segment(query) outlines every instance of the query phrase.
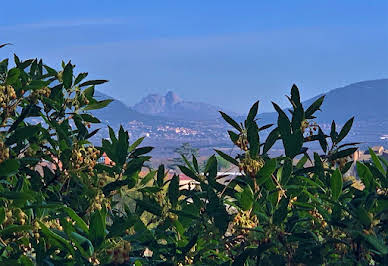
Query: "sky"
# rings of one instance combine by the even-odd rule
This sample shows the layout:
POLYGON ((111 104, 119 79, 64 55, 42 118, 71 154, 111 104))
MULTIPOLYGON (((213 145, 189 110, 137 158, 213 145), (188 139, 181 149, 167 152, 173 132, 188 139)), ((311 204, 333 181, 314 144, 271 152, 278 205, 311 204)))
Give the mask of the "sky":
POLYGON ((260 100, 261 111, 273 111, 271 100, 285 106, 287 94, 294 83, 299 87, 302 99, 307 99, 335 88, 365 80, 388 78, 388 1, 329 0, 299 1, 147 1, 102 0, 96 1, 18 0, 20 1, 2 1, 0 11, 0 43, 8 42, 14 44, 0 50, 0 58, 11 57, 15 52, 21 59, 42 58, 46 64, 59 68, 61 60, 71 60, 78 72, 89 72, 89 79, 108 79, 109 83, 96 88, 102 92, 121 100, 131 107, 149 93, 165 94, 170 89, 186 100, 207 102, 238 113, 246 113, 253 102, 260 100))

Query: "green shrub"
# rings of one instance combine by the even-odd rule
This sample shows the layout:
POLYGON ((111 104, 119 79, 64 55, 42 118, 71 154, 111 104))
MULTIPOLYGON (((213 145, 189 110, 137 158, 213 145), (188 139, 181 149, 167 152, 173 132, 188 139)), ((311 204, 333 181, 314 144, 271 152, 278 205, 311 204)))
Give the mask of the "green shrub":
POLYGON ((87 111, 105 107, 110 100, 98 101, 94 98, 94 86, 106 82, 102 80, 84 81, 88 73, 75 74, 72 63, 62 64, 62 71, 57 71, 43 64, 41 60, 21 60, 15 56, 15 67, 9 69, 7 59, 0 62, 0 265, 95 265, 99 264, 172 265, 194 264, 199 265, 269 265, 388 264, 387 231, 387 162, 372 154, 372 163, 357 162, 357 172, 363 187, 353 185, 356 179, 342 178, 353 163, 349 158, 357 148, 354 143, 341 144, 352 126, 352 118, 337 133, 334 121, 328 136, 313 121, 323 101, 323 96, 305 110, 302 105, 297 87, 293 85, 289 99, 292 106, 290 117, 274 103, 275 109, 279 115, 277 123, 265 141, 260 139, 261 131, 273 125, 258 125, 255 119, 258 109, 258 102, 253 105, 244 123, 239 124, 222 112, 223 117, 236 131, 228 131, 232 142, 241 149, 241 153, 233 158, 218 150, 218 156, 241 169, 242 174, 226 185, 218 181, 216 156, 211 156, 207 161, 204 171, 200 171, 196 157, 178 168, 186 175, 199 182, 199 186, 193 190, 180 189, 178 175, 167 181, 164 165, 141 176, 141 168, 150 158, 151 147, 140 147, 142 139, 130 143, 128 133, 121 127, 117 134, 109 127, 110 140, 103 140, 100 147, 94 147, 89 140, 98 130, 89 130, 89 124, 100 122, 87 111), (282 142, 286 156, 271 158, 267 153, 277 140, 282 142), (305 145, 309 142, 319 142, 323 154, 314 153, 311 159, 305 145), (115 162, 113 166, 98 164, 96 159, 104 152, 115 162), (297 164, 292 163, 294 158, 300 158, 297 164), (306 161, 311 161, 311 166, 305 166, 306 161))

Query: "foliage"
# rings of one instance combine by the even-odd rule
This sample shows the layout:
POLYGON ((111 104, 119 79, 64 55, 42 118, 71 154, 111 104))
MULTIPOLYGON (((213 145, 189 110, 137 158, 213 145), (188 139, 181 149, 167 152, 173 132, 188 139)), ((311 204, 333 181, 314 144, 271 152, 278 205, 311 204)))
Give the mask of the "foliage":
POLYGON ((387 233, 387 162, 373 155, 371 162, 357 162, 357 172, 364 189, 353 185, 354 180, 342 177, 352 164, 348 157, 357 149, 354 143, 341 144, 351 128, 352 118, 338 131, 334 122, 328 136, 313 120, 323 100, 323 96, 305 110, 301 103, 298 89, 293 85, 289 99, 292 106, 289 116, 274 103, 279 116, 275 127, 264 142, 260 137, 261 131, 273 125, 257 125, 258 102, 253 105, 244 123, 238 123, 225 114, 220 115, 236 129, 229 132, 232 142, 242 150, 235 158, 217 150, 218 156, 239 167, 242 174, 227 184, 218 180, 216 155, 207 160, 204 171, 200 171, 196 157, 179 166, 181 171, 199 183, 195 190, 180 189, 178 174, 167 181, 164 166, 141 173, 143 166, 150 158, 151 147, 141 147, 142 138, 130 143, 128 133, 121 127, 117 133, 109 128, 110 140, 102 140, 101 146, 95 148, 89 140, 97 131, 89 131, 89 125, 100 121, 86 111, 105 107, 110 102, 94 100, 94 87, 105 80, 85 80, 87 73, 76 74, 70 61, 57 71, 43 64, 41 60, 21 60, 15 55, 15 67, 9 68, 7 59, 0 62, 1 123, 0 138, 0 264, 5 265, 86 265, 108 264, 163 265, 222 265, 383 264, 388 265, 387 233), (283 143, 286 156, 271 158, 267 153, 277 140, 283 143), (323 154, 314 153, 311 159, 305 144, 309 142, 319 142, 323 154), (110 166, 98 164, 96 159, 105 152, 115 164, 110 166), (310 160, 313 166, 304 166, 310 160))
POLYGON ((191 147, 193 146, 189 143, 183 143, 182 145, 174 150, 174 153, 178 154, 180 156, 170 159, 171 163, 167 166, 171 169, 175 169, 180 165, 181 165, 185 164, 187 160, 192 160, 193 156, 196 157, 200 156, 199 155, 199 149, 197 148, 191 147))

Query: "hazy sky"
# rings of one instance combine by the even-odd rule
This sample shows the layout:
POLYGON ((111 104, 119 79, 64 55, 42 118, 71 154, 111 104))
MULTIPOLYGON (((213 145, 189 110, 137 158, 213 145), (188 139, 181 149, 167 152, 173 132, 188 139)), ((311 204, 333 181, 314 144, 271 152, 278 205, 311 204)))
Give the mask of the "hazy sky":
POLYGON ((261 110, 272 111, 271 100, 284 104, 286 95, 294 82, 300 87, 303 100, 328 90, 362 80, 388 78, 388 1, 369 0, 333 1, 232 1, 101 1, 61 1, 47 0, 33 1, 14 1, 2 1, 0 9, 0 42, 10 42, 15 45, 0 49, 0 59, 15 53, 25 59, 33 57, 42 58, 47 64, 59 66, 60 60, 71 60, 77 67, 78 71, 89 72, 90 77, 109 79, 109 83, 98 89, 132 105, 149 93, 164 93, 171 89, 185 99, 213 103, 237 112, 246 112, 256 99, 262 100, 261 110))

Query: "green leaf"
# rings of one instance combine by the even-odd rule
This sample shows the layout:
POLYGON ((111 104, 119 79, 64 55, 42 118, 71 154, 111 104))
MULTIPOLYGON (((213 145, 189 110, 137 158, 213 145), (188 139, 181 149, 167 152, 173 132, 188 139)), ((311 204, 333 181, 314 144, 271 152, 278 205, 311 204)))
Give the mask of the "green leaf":
POLYGON ((300 96, 298 87, 294 84, 293 85, 291 89, 291 100, 296 106, 300 104, 300 96))
POLYGON ((87 88, 83 91, 83 93, 90 101, 93 98, 95 89, 94 86, 91 86, 87 88))
POLYGON ((155 215, 160 216, 162 215, 162 209, 159 205, 154 199, 148 198, 143 198, 145 199, 141 200, 136 199, 136 201, 137 207, 141 208, 141 209, 149 212, 155 215))
POLYGON ((341 173, 339 169, 336 169, 333 173, 331 177, 330 182, 331 187, 332 195, 333 200, 338 200, 339 196, 341 195, 343 183, 342 177, 341 173))
POLYGON ((0 224, 3 224, 4 221, 6 216, 5 212, 5 208, 4 207, 0 207, 0 224))
POLYGON ((157 176, 157 185, 160 187, 162 187, 164 182, 165 174, 165 168, 163 164, 158 167, 157 176))
POLYGON ((72 241, 80 252, 81 254, 84 258, 88 258, 92 256, 94 252, 94 248, 93 245, 90 240, 85 237, 81 235, 76 232, 71 232, 69 235, 72 241), (85 250, 86 248, 86 252, 85 250))
POLYGON ((7 160, 6 160, 1 163, 0 164, 0 176, 3 177, 8 177, 13 175, 16 174, 19 168, 20 164, 18 160, 16 159, 9 159, 7 160))
POLYGON ((0 192, 0 198, 4 198, 10 200, 31 200, 35 198, 36 194, 31 191, 32 192, 28 192, 10 191, 4 191, 0 192))
POLYGON ((98 101, 95 103, 90 104, 85 107, 84 110, 94 110, 103 108, 110 104, 113 100, 114 99, 105 99, 107 100, 98 101))
POLYGON ((250 110, 247 117, 247 121, 249 122, 253 122, 258 112, 258 109, 259 101, 256 101, 252 106, 250 109, 250 110))
POLYGON ((247 138, 250 146, 249 147, 250 155, 253 157, 251 158, 256 158, 257 155, 259 151, 259 147, 260 145, 259 140, 258 127, 256 123, 254 122, 252 122, 248 124, 247 134, 247 138))
POLYGON ((69 61, 68 65, 67 63, 63 71, 62 80, 63 78, 63 85, 65 89, 69 89, 72 85, 73 75, 73 66, 70 61, 69 61))
POLYGON ((218 154, 219 155, 224 159, 229 162, 237 166, 239 165, 238 161, 234 158, 233 158, 225 153, 219 150, 215 149, 215 150, 218 154))
POLYGON ((141 144, 145 137, 142 137, 138 139, 129 147, 129 152, 132 152, 135 148, 141 144))
POLYGON ((15 83, 18 79, 20 75, 20 70, 16 68, 13 68, 9 70, 7 74, 6 83, 7 85, 11 85, 15 83))
POLYGON ((378 237, 371 234, 370 235, 362 234, 360 235, 364 238, 364 240, 367 242, 377 251, 383 255, 387 255, 388 253, 388 248, 386 244, 385 245, 384 240, 377 238, 378 237))
POLYGON ((74 250, 71 245, 70 242, 65 239, 61 236, 55 233, 48 228, 45 224, 38 220, 37 222, 38 222, 41 228, 41 230, 45 235, 54 239, 67 248, 68 251, 74 256, 75 256, 75 254, 74 250))
POLYGON ((69 216, 72 220, 76 222, 76 226, 77 225, 87 234, 89 234, 89 229, 87 225, 83 219, 77 215, 75 211, 72 209, 68 207, 64 207, 63 209, 69 216))
POLYGON ((338 151, 330 156, 331 161, 332 160, 336 160, 337 159, 346 157, 351 155, 359 148, 349 148, 347 149, 346 149, 338 151))
POLYGON ((81 87, 93 85, 97 85, 102 84, 108 82, 108 80, 90 80, 88 81, 87 81, 83 83, 82 83, 78 86, 81 87))
POLYGON ((228 213, 225 208, 225 206, 218 197, 214 191, 210 188, 209 187, 207 191, 208 197, 208 202, 207 206, 206 211, 208 215, 214 218, 214 224, 220 231, 222 235, 225 233, 228 227, 230 218, 228 213))
POLYGON ((277 164, 277 160, 274 158, 266 161, 264 165, 259 171, 257 175, 260 177, 258 178, 267 178, 271 176, 274 172, 276 170, 277 164))
POLYGON ((21 232, 26 232, 33 229, 33 226, 31 225, 12 225, 14 224, 7 226, 5 229, 1 230, 0 231, 0 237, 7 236, 11 235, 12 233, 21 232))
POLYGON ((365 186, 366 190, 369 190, 370 186, 371 187, 373 180, 373 175, 369 169, 366 165, 358 161, 356 163, 356 167, 358 175, 362 181, 365 186))
POLYGON ((305 112, 305 115, 306 119, 310 119, 313 117, 311 117, 318 109, 319 111, 325 97, 325 95, 322 95, 324 96, 319 97, 314 103, 309 106, 305 112))
POLYGON ((153 147, 148 146, 146 147, 142 147, 134 150, 131 155, 134 157, 136 157, 146 154, 150 152, 155 148, 153 147))
POLYGON ((235 145, 237 141, 239 137, 240 136, 232 131, 228 130, 228 133, 231 140, 235 145))
POLYGON ((386 176, 386 172, 384 168, 379 159, 371 148, 369 148, 369 152, 371 156, 373 163, 380 173, 384 176, 386 176))
POLYGON ((275 143, 280 137, 279 130, 278 128, 274 128, 269 134, 264 144, 263 150, 263 154, 267 153, 275 143))
POLYGON ((229 116, 228 115, 221 111, 219 111, 224 120, 240 132, 242 132, 242 130, 239 124, 229 116))
POLYGON ((101 123, 101 121, 97 118, 89 114, 80 114, 81 117, 83 121, 93 123, 101 123))
POLYGON ((288 208, 289 200, 286 198, 282 198, 277 209, 275 211, 273 217, 273 222, 275 225, 279 225, 283 223, 287 216, 288 212, 288 208))
POLYGON ((331 126, 330 136, 333 143, 334 144, 338 143, 337 139, 338 135, 338 133, 336 131, 336 125, 334 120, 333 119, 331 126))
POLYGON ((82 81, 88 74, 89 73, 79 73, 74 82, 74 86, 75 85, 82 81))
POLYGON ((364 226, 369 227, 371 225, 372 221, 372 220, 367 211, 362 207, 360 207, 355 210, 355 213, 357 217, 359 222, 361 222, 364 226))
POLYGON ((340 132, 336 141, 336 143, 338 143, 346 137, 350 130, 352 126, 354 119, 354 117, 352 117, 352 118, 348 120, 342 128, 340 132))
POLYGON ((105 219, 99 210, 95 210, 92 214, 90 218, 90 228, 89 237, 91 241, 96 248, 99 248, 104 241, 105 237, 105 219))
POLYGON ((254 195, 252 190, 250 186, 248 185, 246 186, 245 186, 242 192, 238 192, 236 193, 236 197, 238 200, 239 206, 240 206, 242 210, 246 211, 252 208, 254 200, 254 195))
POLYGON ((178 199, 180 195, 179 190, 179 177, 178 175, 174 175, 170 182, 168 189, 168 197, 170 201, 173 208, 175 208, 178 202, 178 199))

